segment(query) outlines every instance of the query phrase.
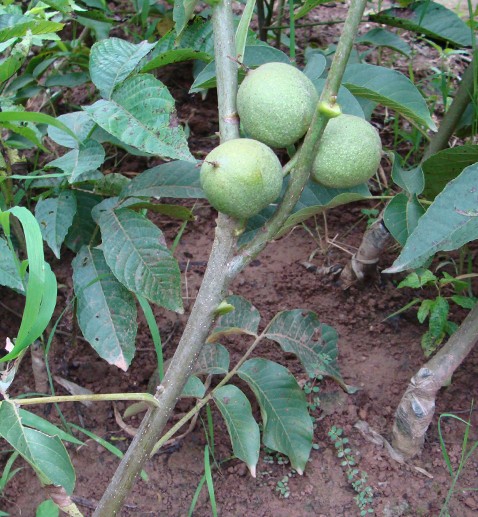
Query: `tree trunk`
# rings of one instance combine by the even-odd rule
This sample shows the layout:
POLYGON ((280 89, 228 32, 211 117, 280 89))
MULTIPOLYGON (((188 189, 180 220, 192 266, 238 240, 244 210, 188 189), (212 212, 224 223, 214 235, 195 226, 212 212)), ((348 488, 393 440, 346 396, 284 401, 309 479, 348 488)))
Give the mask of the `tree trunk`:
POLYGON ((384 225, 382 216, 369 227, 364 234, 361 244, 357 252, 345 266, 340 275, 340 279, 343 289, 347 289, 353 284, 357 282, 361 282, 375 274, 377 269, 377 264, 381 255, 386 248, 391 238, 390 234, 384 225))
POLYGON ((478 303, 467 316, 457 331, 450 337, 448 341, 412 378, 404 395, 397 409, 393 429, 393 447, 407 459, 419 454, 423 446, 425 435, 434 415, 436 395, 440 388, 448 383, 456 369, 466 357, 478 340, 478 303))

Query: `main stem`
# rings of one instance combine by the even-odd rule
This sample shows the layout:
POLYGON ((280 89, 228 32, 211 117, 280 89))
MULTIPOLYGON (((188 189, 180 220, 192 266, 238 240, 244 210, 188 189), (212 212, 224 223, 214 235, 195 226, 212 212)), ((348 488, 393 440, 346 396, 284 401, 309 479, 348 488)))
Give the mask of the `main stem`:
MULTIPOLYGON (((203 281, 183 334, 163 380, 159 397, 160 407, 149 410, 143 419, 140 427, 97 507, 93 517, 111 517, 118 513, 133 485, 135 479, 149 457, 169 418, 191 373, 198 355, 207 337, 214 315, 214 310, 223 299, 230 280, 227 276, 229 262, 232 258, 236 240, 235 231, 238 223, 220 213, 218 220, 214 241, 203 281)), ((239 137, 239 124, 235 103, 237 88, 237 64, 230 58, 235 56, 234 26, 232 17, 231 0, 225 0, 214 8, 213 21, 215 40, 215 53, 218 89, 219 122, 222 141, 239 137)))
MULTIPOLYGON (((214 317, 214 310, 223 299, 230 282, 268 242, 275 236, 297 202, 309 176, 319 139, 328 119, 318 111, 307 134, 283 201, 275 214, 264 229, 239 256, 233 257, 236 241, 237 222, 223 215, 219 215, 215 238, 202 284, 179 344, 157 395, 161 406, 148 411, 137 433, 98 505, 92 517, 111 517, 118 513, 134 483, 135 478, 143 467, 161 434, 178 400, 207 336, 214 317)), ((231 5, 231 0, 224 0, 214 8, 213 19, 220 127, 222 141, 239 137, 239 127, 235 104, 235 97, 237 89, 237 66, 231 57, 235 56, 234 29, 231 5)), ((344 28, 321 99, 331 101, 335 99, 365 5, 367 0, 354 0, 351 5, 344 28)))

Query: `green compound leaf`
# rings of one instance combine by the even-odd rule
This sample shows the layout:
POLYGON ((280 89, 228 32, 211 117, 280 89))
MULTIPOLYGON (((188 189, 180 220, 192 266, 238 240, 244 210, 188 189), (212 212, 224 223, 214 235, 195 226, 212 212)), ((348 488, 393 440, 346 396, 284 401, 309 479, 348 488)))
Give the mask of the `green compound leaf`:
POLYGON ((175 31, 170 31, 159 40, 154 50, 151 52, 150 59, 147 64, 143 66, 141 72, 147 72, 153 69, 161 67, 171 63, 194 59, 208 62, 212 60, 214 56, 213 35, 212 25, 211 21, 205 22, 201 17, 196 17, 193 22, 186 27, 178 41, 177 41, 175 31))
POLYGON ((451 295, 451 300, 458 305, 463 308, 471 310, 475 306, 477 302, 477 298, 471 298, 467 296, 457 295, 453 295, 452 297, 451 295))
POLYGON ((35 210, 35 216, 39 224, 43 238, 59 260, 60 257, 60 249, 62 245, 75 216, 77 207, 75 193, 69 190, 62 190, 58 197, 38 200, 35 210))
POLYGON ((308 412, 306 396, 291 373, 284 367, 274 362, 259 358, 255 358, 247 361, 241 366, 238 372, 239 377, 245 381, 254 393, 260 406, 263 425, 263 443, 268 447, 289 457, 292 467, 302 474, 304 470, 312 448, 313 428, 311 419, 308 412))
POLYGON ((54 87, 60 87, 73 88, 81 85, 86 83, 90 80, 90 76, 85 72, 71 72, 73 73, 57 74, 53 74, 48 77, 45 81, 45 86, 49 88, 54 87))
POLYGON ((422 338, 421 344, 425 354, 427 357, 432 354, 441 343, 445 337, 448 320, 449 308, 449 302, 444 298, 439 296, 430 304, 429 323, 429 329, 422 338))
POLYGON ((106 261, 117 279, 130 290, 143 296, 152 302, 179 313, 183 312, 180 283, 180 270, 176 260, 166 246, 163 234, 150 220, 131 210, 124 208, 116 210, 106 210, 99 219, 99 223, 103 240, 103 249, 106 261))
POLYGON ((51 436, 58 436, 62 441, 66 441, 78 445, 83 445, 83 443, 72 435, 60 429, 53 424, 46 420, 33 413, 20 408, 19 411, 19 416, 21 417, 22 423, 25 426, 34 428, 42 432, 51 436))
POLYGON ((173 19, 175 23, 175 30, 178 40, 182 33, 185 29, 189 21, 193 15, 195 8, 198 3, 198 0, 174 0, 173 19))
POLYGON ((36 512, 35 517, 59 517, 59 507, 50 499, 49 499, 42 502, 37 508, 36 512))
POLYGON ((27 287, 25 308, 20 329, 21 331, 25 321, 25 333, 21 335, 20 330, 15 341, 15 345, 11 352, 1 358, 2 362, 9 361, 18 357, 22 351, 33 343, 37 339, 38 339, 45 330, 51 319, 55 308, 57 296, 57 285, 56 278, 48 263, 44 262, 45 275, 44 284, 40 290, 34 291, 30 283, 30 275, 27 287), (29 306, 29 301, 34 298, 41 299, 40 305, 34 316, 29 317, 33 311, 31 311, 32 306, 29 306))
POLYGON ((375 47, 386 47, 396 51, 408 57, 411 55, 411 48, 400 36, 385 29, 377 27, 356 38, 356 43, 367 43, 371 44, 375 47))
POLYGON ((428 0, 414 2, 404 8, 391 8, 370 16, 370 20, 378 23, 413 31, 444 43, 457 47, 472 46, 471 30, 463 20, 452 11, 437 3, 428 0))
POLYGON ((31 45, 31 35, 26 35, 21 41, 14 45, 10 52, 10 55, 4 59, 0 60, 0 83, 4 82, 19 70, 28 55, 31 45))
POLYGON ((100 243, 99 232, 96 232, 97 225, 93 219, 91 213, 93 208, 103 200, 100 196, 79 190, 75 192, 77 204, 77 210, 70 228, 65 240, 65 245, 72 251, 77 253, 83 245, 89 245, 94 246, 100 243))
POLYGON ((206 388, 202 381, 197 377, 195 375, 191 375, 185 385, 181 394, 181 398, 195 398, 199 399, 203 398, 206 392, 206 388))
POLYGON ((196 164, 191 162, 179 161, 175 161, 160 165, 145 171, 134 178, 131 181, 122 191, 119 197, 123 199, 127 197, 153 197, 158 199, 163 197, 174 198, 204 198, 205 196, 200 184, 199 177, 199 169, 196 164))
POLYGON ((419 220, 423 215, 426 212, 419 202, 416 195, 409 197, 403 193, 399 193, 394 197, 386 207, 384 213, 384 223, 387 228, 393 237, 403 246, 409 237, 417 226, 419 220))
POLYGON ((49 115, 43 113, 27 111, 4 111, 0 113, 0 122, 31 122, 39 124, 47 124, 55 127, 63 131, 69 135, 74 139, 77 139, 76 135, 66 126, 60 121, 49 115))
MULTIPOLYGON (((145 209, 158 214, 162 214, 172 218, 176 218, 185 221, 191 221, 195 219, 195 218, 191 211, 187 208, 180 205, 166 204, 154 203, 143 201, 138 201, 127 205, 130 209, 138 210, 145 209)), ((95 192, 99 190, 95 188, 95 192)), ((131 200, 136 199, 132 198, 131 200)))
POLYGON ((343 83, 354 95, 376 102, 396 111, 406 118, 430 129, 436 131, 436 126, 430 115, 425 99, 410 80, 404 75, 397 71, 388 68, 367 64, 353 64, 348 66, 344 74, 343 83))
POLYGON ((433 200, 446 186, 449 182, 457 177, 462 172, 464 168, 478 162, 478 145, 462 145, 440 151, 430 157, 422 163, 422 167, 425 178, 425 187, 423 192, 427 199, 433 200))
POLYGON ((14 256, 7 243, 3 238, 0 238, 0 285, 1 285, 15 289, 21 292, 24 292, 24 288, 15 260, 14 256))
POLYGON ((10 14, 3 15, 0 15, 0 42, 5 42, 9 39, 23 37, 30 31, 34 35, 46 34, 60 31, 64 26, 64 24, 20 15, 10 14))
POLYGON ((196 374, 220 374, 224 375, 229 371, 230 357, 228 350, 220 344, 216 343, 206 343, 202 348, 195 365, 193 372, 196 374))
POLYGON ((70 176, 68 178, 69 183, 74 183, 81 179, 81 176, 97 169, 103 164, 105 157, 105 152, 101 144, 93 140, 86 140, 80 144, 79 148, 73 149, 64 155, 47 164, 45 168, 59 168, 70 176))
POLYGON ((423 169, 419 166, 406 171, 402 166, 401 159, 398 154, 394 153, 392 173, 392 179, 397 185, 410 194, 414 194, 418 195, 422 193, 425 183, 423 169))
MULTIPOLYGON (((324 187, 310 180, 306 185, 297 204, 294 208, 292 213, 285 222, 277 237, 285 234, 297 225, 309 218, 322 212, 327 208, 331 208, 352 202, 365 199, 371 195, 366 184, 362 184, 348 189, 333 189, 324 187)), ((249 223, 246 230, 246 232, 249 228, 249 223)))
POLYGON ((476 199, 476 186, 478 182, 478 163, 465 168, 456 179, 451 181, 437 197, 427 211, 420 219, 416 228, 408 239, 400 255, 393 264, 386 272, 391 273, 417 268, 421 266, 438 251, 449 251, 460 248, 464 244, 478 238, 478 213, 476 199))
POLYGON ((260 321, 260 315, 257 309, 247 300, 241 296, 233 295, 225 298, 225 302, 233 306, 234 310, 220 317, 217 321, 206 342, 212 343, 216 342, 223 336, 231 334, 247 334, 255 336, 257 333, 260 321))
MULTIPOLYGON (((25 126, 18 124, 12 124, 5 122, 2 125, 3 128, 12 132, 29 141, 42 150, 47 153, 48 151, 43 145, 41 141, 42 136, 39 132, 37 127, 30 123, 29 126, 25 126)), ((12 134, 8 140, 9 144, 13 147, 17 141, 18 142, 12 134)), ((28 144, 28 147, 23 148, 30 148, 32 147, 28 144)), ((27 143, 23 142, 26 147, 27 143)))
POLYGON ((129 76, 144 57, 154 48, 155 44, 151 44, 144 40, 138 44, 133 44, 125 40, 113 37, 95 43, 91 48, 89 68, 90 72, 91 80, 100 91, 102 97, 106 99, 110 99, 113 91, 116 86, 121 83, 129 76))
POLYGON ((260 434, 259 427, 252 414, 251 406, 247 398, 241 390, 233 385, 225 385, 214 392, 214 399, 226 423, 233 449, 234 455, 246 463, 253 477, 256 477, 256 466, 259 458, 260 442, 260 434))
POLYGON ((296 20, 303 17, 307 14, 313 9, 318 6, 324 4, 328 2, 328 0, 305 0, 298 10, 294 13, 295 18, 296 20))
POLYGON ((421 323, 423 323, 428 316, 430 312, 431 307, 433 306, 434 300, 423 300, 417 312, 417 320, 421 323))
POLYGON ((254 11, 256 0, 246 0, 246 4, 237 27, 235 36, 236 58, 240 60, 244 56, 246 43, 248 37, 249 29, 254 11))
MULTIPOLYGON (((437 277, 429 270, 420 268, 406 276, 407 277, 398 284, 397 288, 411 287, 409 288, 417 289, 422 287, 429 283, 433 284, 433 283, 437 281, 437 277)), ((418 318, 421 324, 423 320, 420 321, 420 317, 418 318)))
POLYGON ((195 161, 189 151, 183 128, 179 125, 176 113, 174 100, 165 85, 150 74, 143 74, 129 78, 116 88, 109 100, 100 100, 85 109, 94 121, 106 131, 126 144, 153 155, 189 161, 195 161))
POLYGON ((338 334, 334 328, 320 322, 317 315, 313 312, 296 309, 291 311, 284 311, 277 314, 269 325, 265 337, 278 343, 285 352, 293 353, 298 357, 307 373, 314 376, 321 375, 331 377, 345 388, 347 388, 340 373, 337 360, 338 356, 337 342, 338 334))
MULTIPOLYGON (((321 77, 327 66, 327 59, 320 51, 311 49, 305 52, 306 65, 303 70, 303 73, 313 82, 321 77)), ((341 109, 343 105, 340 103, 341 109)))
POLYGON ((85 141, 95 125, 95 123, 85 111, 78 111, 61 115, 55 119, 69 129, 76 137, 74 138, 69 134, 62 130, 54 126, 48 126, 48 136, 56 143, 62 146, 73 149, 78 149, 81 143, 85 141))
POLYGON ((74 287, 78 302, 78 322, 84 336, 101 357, 109 363, 115 365, 126 372, 135 353, 135 341, 137 330, 137 311, 134 297, 112 274, 101 251, 84 246, 72 262, 74 287))
POLYGON ((109 197, 113 197, 118 196, 121 191, 129 184, 131 180, 125 176, 120 173, 111 173, 94 182, 94 192, 102 196, 109 197))
POLYGON ((192 49, 187 48, 183 49, 173 49, 159 55, 144 66, 141 72, 145 72, 165 66, 169 64, 193 60, 199 60, 208 62, 212 59, 208 53, 194 50, 192 49))
POLYGON ((39 476, 42 483, 60 485, 71 495, 75 485, 75 472, 67 452, 61 441, 57 436, 51 437, 35 429, 28 428, 23 425, 18 409, 13 402, 3 400, 0 406, 0 434, 35 470, 39 476))

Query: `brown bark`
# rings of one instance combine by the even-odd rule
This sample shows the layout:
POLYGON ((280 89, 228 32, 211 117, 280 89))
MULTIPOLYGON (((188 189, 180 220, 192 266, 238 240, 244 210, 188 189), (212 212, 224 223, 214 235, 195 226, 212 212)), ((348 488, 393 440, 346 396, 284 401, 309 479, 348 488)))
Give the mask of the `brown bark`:
POLYGON ((390 234, 384 225, 382 217, 381 217, 369 227, 364 234, 361 244, 357 252, 347 264, 341 272, 340 279, 343 289, 347 289, 356 282, 361 282, 376 274, 378 261, 390 240, 390 234))
POLYGON ((407 459, 417 455, 422 449, 426 432, 432 420, 435 409, 435 401, 438 390, 449 382, 454 372, 466 357, 478 340, 478 303, 467 316, 457 331, 450 337, 448 341, 416 374, 412 379, 397 409, 393 429, 393 447, 407 459))

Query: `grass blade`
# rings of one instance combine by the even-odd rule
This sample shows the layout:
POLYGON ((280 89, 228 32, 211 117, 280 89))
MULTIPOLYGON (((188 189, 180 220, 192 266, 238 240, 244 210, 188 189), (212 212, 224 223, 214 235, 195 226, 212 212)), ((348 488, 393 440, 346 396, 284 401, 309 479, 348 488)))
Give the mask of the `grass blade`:
MULTIPOLYGON (((122 451, 107 441, 95 434, 75 424, 71 423, 70 422, 70 426, 78 430, 90 438, 103 447, 111 453, 120 459, 122 459, 124 455, 122 451)), ((147 474, 143 469, 140 474, 142 480, 146 482, 150 479, 147 474)))

